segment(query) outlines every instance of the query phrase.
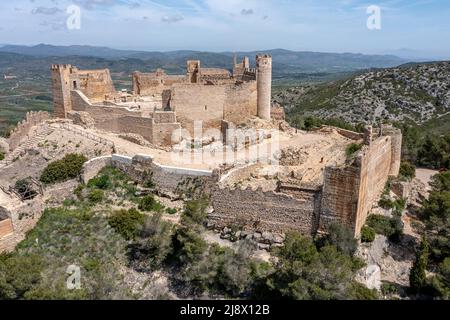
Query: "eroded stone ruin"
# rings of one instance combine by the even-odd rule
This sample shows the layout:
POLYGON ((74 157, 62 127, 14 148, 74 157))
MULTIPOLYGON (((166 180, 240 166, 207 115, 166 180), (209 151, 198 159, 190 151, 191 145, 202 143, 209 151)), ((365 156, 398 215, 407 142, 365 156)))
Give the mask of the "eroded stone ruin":
MULTIPOLYGON (((7 159, 0 163, 0 229, 0 251, 11 249, 38 220, 42 212, 46 190, 34 200, 22 201, 8 192, 6 178, 18 176, 12 160, 28 150, 44 152, 40 145, 51 139, 65 146, 64 150, 55 149, 43 158, 50 159, 61 157, 68 152, 67 141, 76 138, 90 160, 85 164, 81 178, 85 183, 107 165, 112 165, 126 172, 138 181, 151 172, 157 189, 169 197, 179 197, 183 187, 193 181, 203 183, 204 191, 212 195, 208 226, 219 231, 236 225, 245 233, 265 234, 279 241, 287 231, 294 230, 309 236, 326 231, 330 223, 337 222, 347 225, 358 235, 373 205, 379 198, 389 177, 399 174, 402 134, 398 129, 388 126, 377 129, 368 128, 363 134, 332 127, 324 127, 311 132, 302 132, 290 127, 284 120, 284 108, 271 102, 272 57, 260 54, 256 59, 256 68, 251 68, 248 57, 238 64, 235 58, 232 70, 202 67, 199 60, 188 61, 186 75, 169 75, 161 68, 151 73, 134 72, 132 76, 133 92, 116 91, 109 70, 80 70, 70 65, 55 65, 51 67, 54 101, 53 120, 48 113, 30 113, 5 143, 9 144, 7 159), (208 147, 209 160, 198 163, 175 162, 173 153, 181 137, 174 137, 174 132, 184 130, 192 134, 197 121, 202 121, 203 133, 213 128, 222 134, 221 139, 202 140, 199 145, 208 147), (278 162, 251 161, 246 157, 253 148, 265 147, 276 140, 278 149, 269 151, 278 162), (228 133, 244 127, 243 143, 238 145, 236 136, 228 133), (345 152, 350 144, 362 145, 361 150, 350 156, 345 152), (26 206, 32 214, 18 218, 26 206), (225 149, 231 157, 231 161, 224 162, 225 149), (91 152, 94 146, 99 149, 100 155, 91 152), (253 131, 253 136, 245 136, 245 130, 253 131)), ((192 144, 191 155, 205 155, 192 144)))

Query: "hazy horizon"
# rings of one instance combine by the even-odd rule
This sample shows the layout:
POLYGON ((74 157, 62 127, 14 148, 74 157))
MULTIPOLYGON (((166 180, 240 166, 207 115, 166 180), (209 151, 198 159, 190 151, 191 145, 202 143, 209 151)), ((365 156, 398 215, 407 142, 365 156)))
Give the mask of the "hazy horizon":
POLYGON ((43 43, 59 46, 84 45, 113 48, 121 50, 162 51, 188 50, 213 52, 256 51, 277 48, 289 50, 337 53, 392 54, 403 57, 450 58, 450 42, 441 40, 450 38, 450 3, 438 0, 422 0, 413 2, 402 0, 387 0, 372 2, 361 0, 318 1, 306 0, 295 1, 289 0, 274 1, 268 0, 168 0, 164 1, 156 0, 20 0, 0 3, 0 43, 31 46, 43 43), (379 29, 368 29, 367 22, 373 14, 367 9, 375 4, 380 10, 379 29), (67 22, 73 15, 73 5, 80 10, 79 28, 69 29, 67 22))

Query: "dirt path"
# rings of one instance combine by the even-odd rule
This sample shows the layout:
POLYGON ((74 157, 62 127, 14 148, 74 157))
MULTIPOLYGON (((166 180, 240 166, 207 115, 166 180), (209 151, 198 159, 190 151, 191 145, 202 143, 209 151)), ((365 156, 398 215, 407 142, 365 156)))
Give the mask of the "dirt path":
POLYGON ((440 172, 434 170, 419 168, 417 169, 416 170, 416 178, 425 184, 428 190, 432 189, 431 188, 429 185, 429 181, 430 182, 432 177, 440 172))

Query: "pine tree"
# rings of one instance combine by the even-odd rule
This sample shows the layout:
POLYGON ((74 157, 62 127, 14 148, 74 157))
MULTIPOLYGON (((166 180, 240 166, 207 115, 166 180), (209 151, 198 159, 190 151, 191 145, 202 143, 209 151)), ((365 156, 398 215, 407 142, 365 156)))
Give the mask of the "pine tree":
POLYGON ((410 274, 410 285, 411 289, 415 292, 420 292, 424 288, 426 281, 426 269, 428 265, 429 249, 429 245, 427 239, 423 238, 421 245, 419 249, 416 253, 416 258, 411 269, 410 274))

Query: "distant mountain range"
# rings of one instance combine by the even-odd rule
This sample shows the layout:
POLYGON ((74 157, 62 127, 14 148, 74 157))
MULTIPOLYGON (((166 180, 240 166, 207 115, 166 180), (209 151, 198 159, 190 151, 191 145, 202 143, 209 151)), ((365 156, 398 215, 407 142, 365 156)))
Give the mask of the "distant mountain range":
MULTIPOLYGON (((191 59, 200 59, 203 65, 210 67, 230 68, 234 52, 223 52, 217 53, 213 52, 191 51, 152 52, 114 49, 104 47, 82 46, 56 46, 44 44, 33 46, 6 45, 0 48, 0 52, 29 56, 37 58, 70 57, 89 57, 109 60, 109 64, 115 64, 119 61, 127 60, 127 63, 133 65, 133 62, 144 61, 144 65, 155 68, 160 67, 172 72, 184 71, 186 60, 191 59)), ((253 64, 256 54, 262 52, 272 54, 274 61, 274 74, 322 73, 335 73, 356 71, 361 69, 394 67, 410 61, 393 55, 368 55, 349 53, 326 53, 302 51, 298 52, 281 49, 268 50, 236 53, 239 59, 249 56, 253 64)))

